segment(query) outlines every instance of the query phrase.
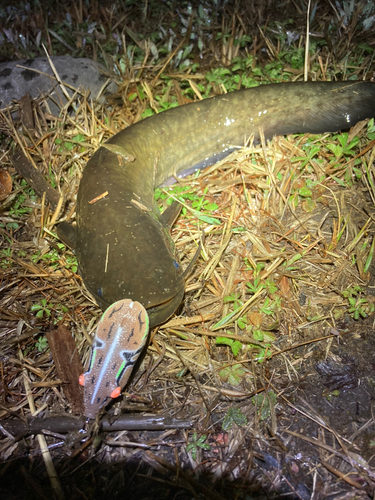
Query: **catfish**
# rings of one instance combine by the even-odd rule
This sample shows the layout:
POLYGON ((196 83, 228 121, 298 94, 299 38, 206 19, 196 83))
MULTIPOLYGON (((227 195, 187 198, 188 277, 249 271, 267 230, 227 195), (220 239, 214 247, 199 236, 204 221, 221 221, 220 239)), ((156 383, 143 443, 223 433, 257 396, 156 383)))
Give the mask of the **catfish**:
POLYGON ((301 82, 263 85, 210 98, 165 111, 125 128, 100 147, 86 165, 78 190, 76 212, 76 226, 61 222, 57 230, 61 239, 74 249, 84 284, 103 310, 119 300, 130 299, 143 305, 147 311, 150 328, 167 320, 177 309, 184 297, 185 276, 170 236, 171 226, 179 210, 175 203, 161 215, 154 199, 154 189, 169 178, 207 167, 222 159, 244 143, 244 138, 253 134, 255 141, 259 141, 259 127, 263 129, 265 138, 293 133, 316 133, 333 132, 349 128, 361 120, 375 116, 375 84, 362 81, 340 82, 301 82))

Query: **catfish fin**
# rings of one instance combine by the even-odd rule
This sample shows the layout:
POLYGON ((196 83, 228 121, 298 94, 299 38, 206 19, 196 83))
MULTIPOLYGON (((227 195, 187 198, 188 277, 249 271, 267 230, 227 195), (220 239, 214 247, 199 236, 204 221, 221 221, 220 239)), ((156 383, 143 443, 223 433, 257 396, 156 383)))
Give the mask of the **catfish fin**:
POLYGON ((172 227, 177 218, 180 213, 182 205, 177 201, 174 201, 161 215, 161 217, 162 223, 170 228, 172 227))
POLYGON ((56 227, 56 231, 58 236, 63 243, 73 250, 74 250, 76 246, 77 236, 77 230, 75 225, 74 227, 71 223, 67 222, 62 222, 56 227))

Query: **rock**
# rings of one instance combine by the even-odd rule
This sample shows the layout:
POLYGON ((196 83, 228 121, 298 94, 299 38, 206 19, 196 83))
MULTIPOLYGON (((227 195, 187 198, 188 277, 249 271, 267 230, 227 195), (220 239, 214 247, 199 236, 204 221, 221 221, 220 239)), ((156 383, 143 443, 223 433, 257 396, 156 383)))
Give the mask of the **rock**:
MULTIPOLYGON (((50 75, 54 75, 47 57, 42 57, 38 58, 0 63, 0 108, 4 108, 10 104, 12 100, 19 100, 28 92, 34 98, 38 97, 54 89, 51 96, 55 101, 64 105, 66 101, 59 85, 55 79, 32 70, 37 70, 50 75), (23 66, 24 68, 16 67, 23 66)), ((96 99, 100 90, 108 78, 102 74, 103 68, 100 64, 86 58, 73 58, 69 56, 53 56, 51 58, 59 76, 63 82, 71 85, 77 89, 81 87, 91 90, 91 98, 96 99)), ((53 114, 59 114, 59 108, 49 97, 48 103, 53 114)), ((106 92, 116 92, 117 86, 112 80, 107 87, 106 92)), ((67 89, 71 96, 73 92, 69 89, 67 89)))

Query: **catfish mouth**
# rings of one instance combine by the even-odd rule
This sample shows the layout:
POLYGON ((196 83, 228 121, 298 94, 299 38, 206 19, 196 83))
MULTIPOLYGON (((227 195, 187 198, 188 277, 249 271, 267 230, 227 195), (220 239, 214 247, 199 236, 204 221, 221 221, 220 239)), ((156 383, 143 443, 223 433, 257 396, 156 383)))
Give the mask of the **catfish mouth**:
MULTIPOLYGON (((166 321, 177 309, 181 303, 183 299, 185 291, 183 285, 174 296, 168 300, 162 303, 153 306, 146 309, 149 319, 149 327, 151 328, 166 321)), ((106 310, 113 302, 108 302, 99 295, 97 293, 93 294, 91 290, 87 289, 94 297, 99 306, 102 310, 106 310)))

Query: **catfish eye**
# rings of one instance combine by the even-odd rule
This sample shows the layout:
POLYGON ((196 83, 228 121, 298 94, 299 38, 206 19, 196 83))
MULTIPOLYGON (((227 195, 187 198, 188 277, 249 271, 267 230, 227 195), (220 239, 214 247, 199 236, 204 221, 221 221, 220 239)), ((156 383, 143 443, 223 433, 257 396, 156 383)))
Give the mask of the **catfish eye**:
POLYGON ((179 269, 180 267, 179 263, 175 260, 173 260, 173 263, 176 269, 179 269))
POLYGON ((99 297, 103 297, 103 291, 101 287, 98 287, 97 292, 97 293, 99 297))

